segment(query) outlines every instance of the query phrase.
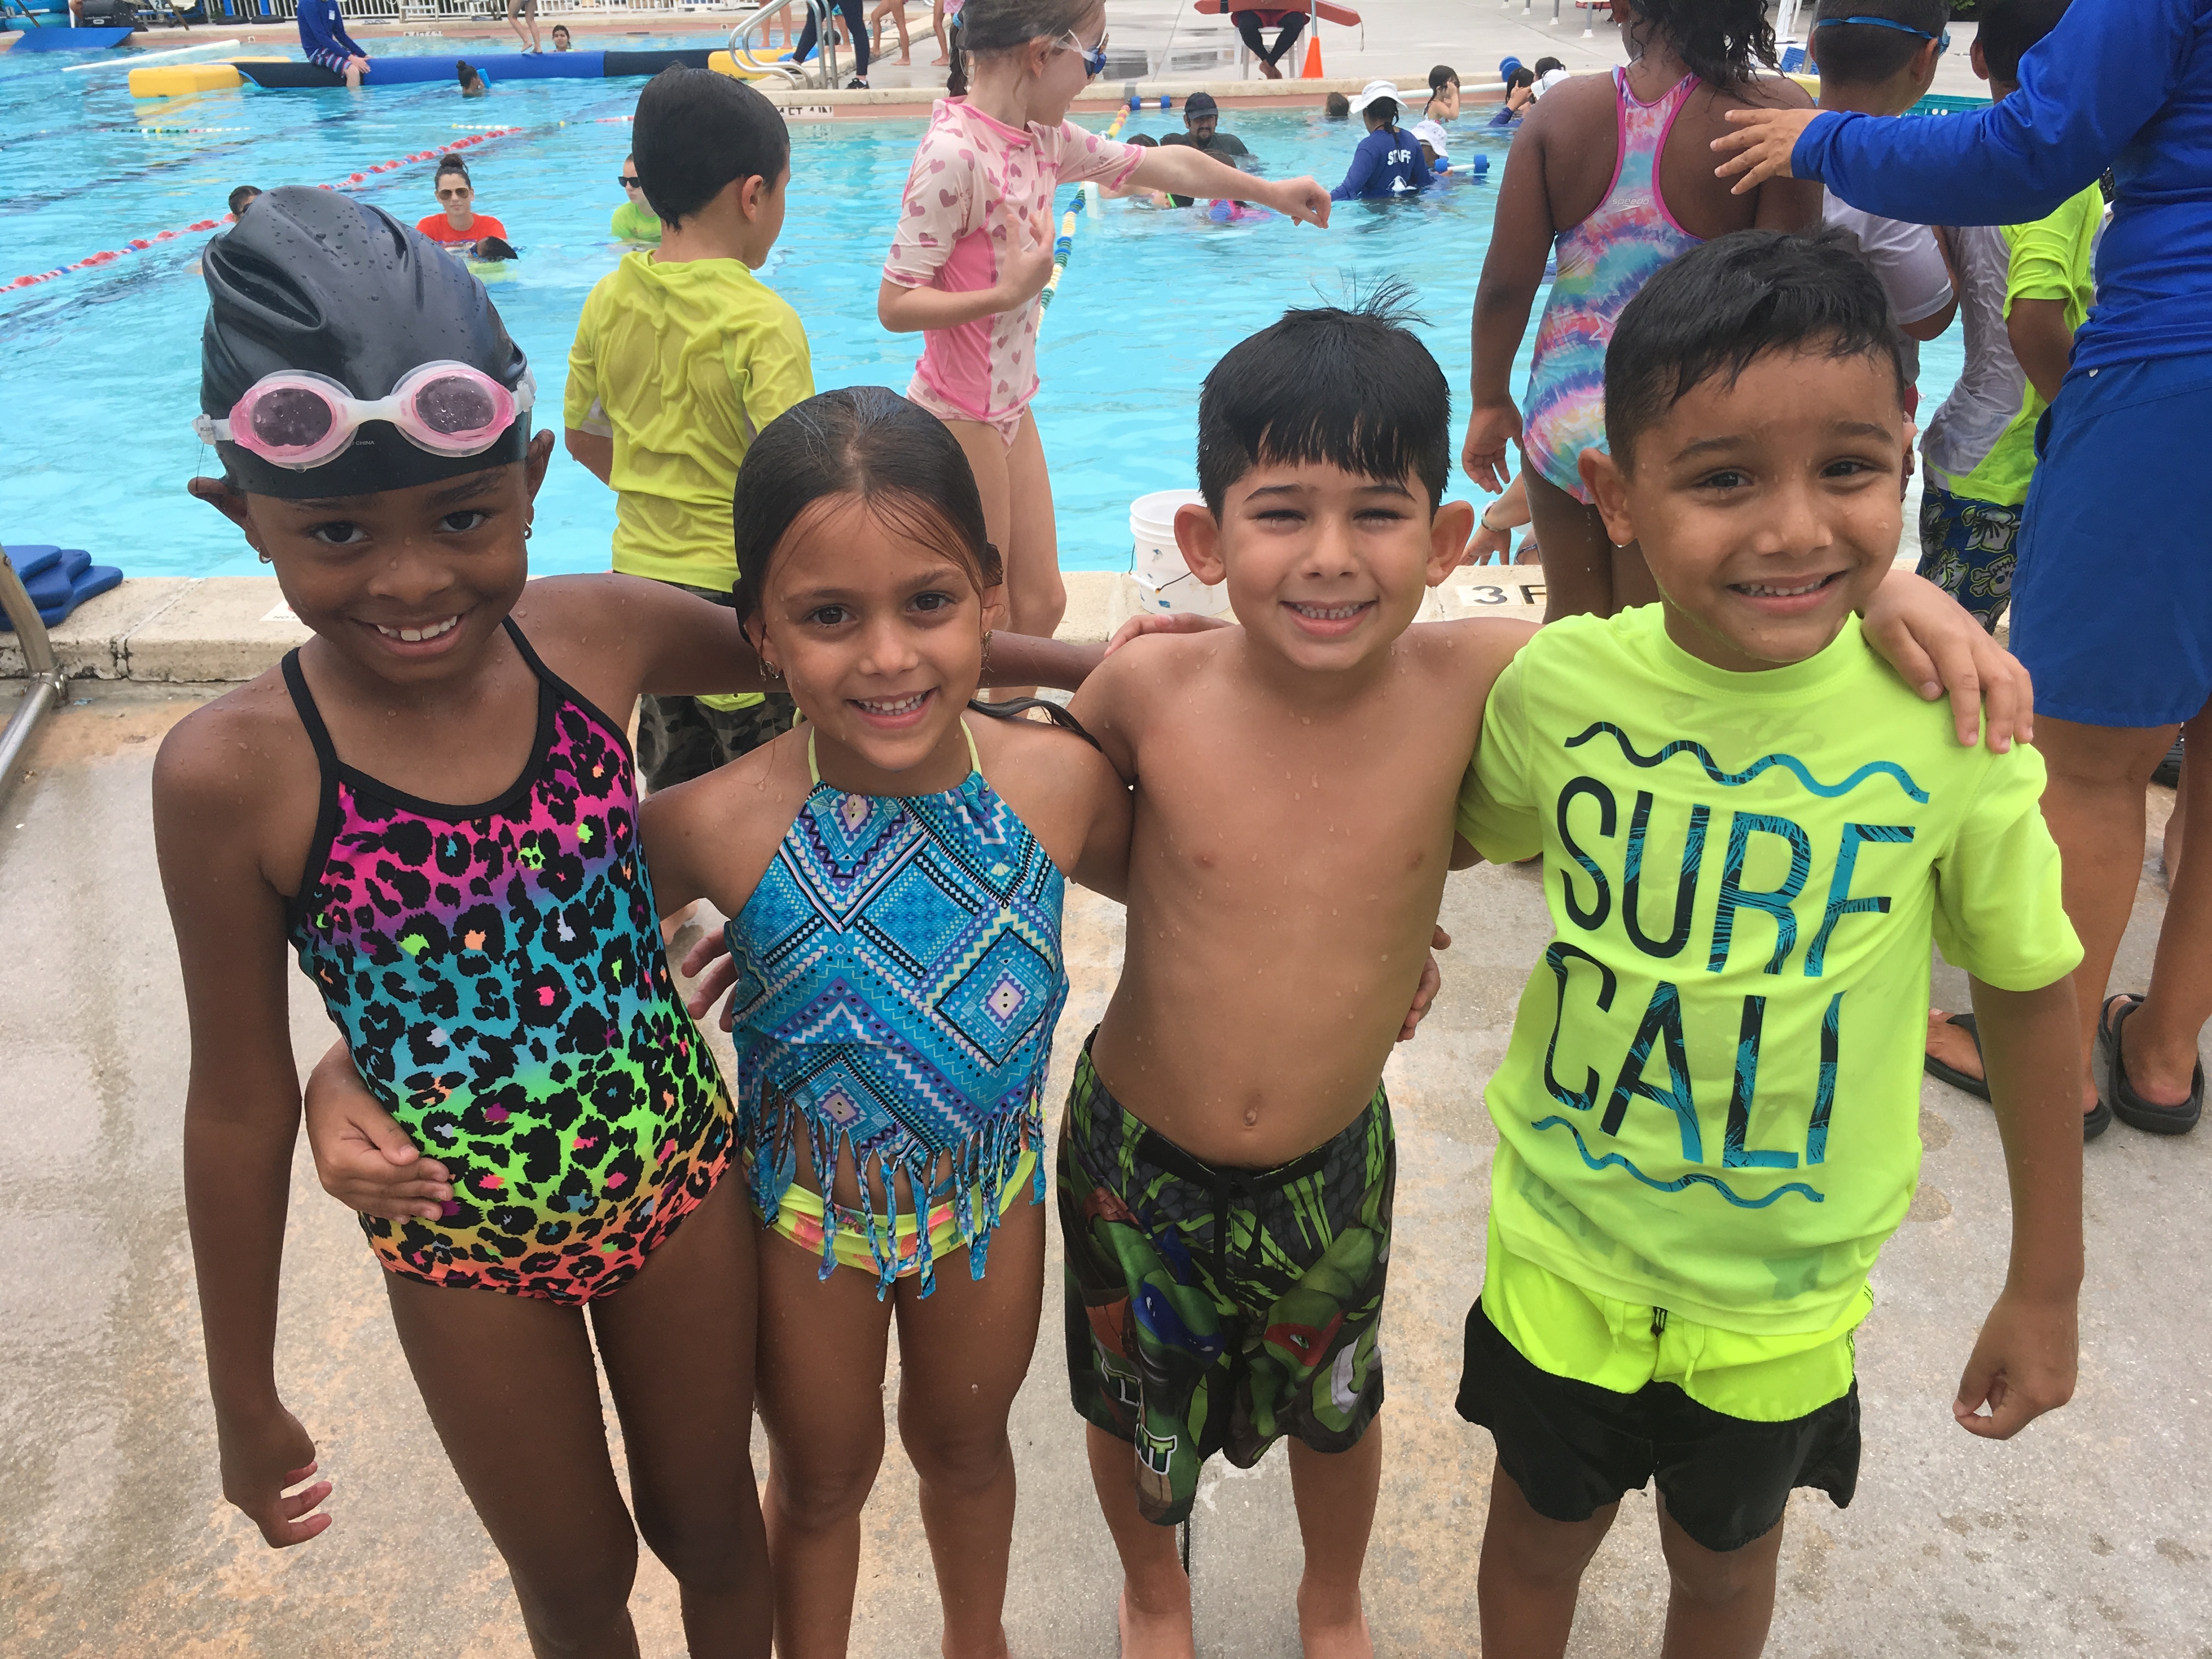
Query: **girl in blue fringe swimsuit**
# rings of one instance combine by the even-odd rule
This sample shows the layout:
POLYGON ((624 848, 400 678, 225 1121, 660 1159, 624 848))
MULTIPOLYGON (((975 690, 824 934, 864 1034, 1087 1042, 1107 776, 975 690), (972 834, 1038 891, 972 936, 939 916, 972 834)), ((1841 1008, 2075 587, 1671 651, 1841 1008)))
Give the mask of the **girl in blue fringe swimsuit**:
POLYGON ((665 908, 704 896, 728 915, 741 1144, 760 1220, 759 1407, 774 1452, 766 1504, 781 1654, 805 1659, 846 1650, 858 1565, 860 1516, 884 1449, 882 1390, 891 1324, 900 1334, 899 1430, 921 1480, 921 1506, 945 1607, 944 1654, 990 1659, 1006 1651, 1000 1622, 1015 1498, 1007 1416, 1033 1349, 1041 1308, 1044 1232, 1042 1092, 1068 982, 1060 943, 1065 876, 1118 897, 1126 871, 1129 796, 1110 764, 1076 732, 1008 715, 1024 705, 972 703, 1003 589, 972 474, 943 424, 886 389, 825 392, 764 428, 741 468, 735 501, 738 611, 769 674, 782 676, 807 723, 714 774, 656 795, 646 807, 647 848, 665 908))

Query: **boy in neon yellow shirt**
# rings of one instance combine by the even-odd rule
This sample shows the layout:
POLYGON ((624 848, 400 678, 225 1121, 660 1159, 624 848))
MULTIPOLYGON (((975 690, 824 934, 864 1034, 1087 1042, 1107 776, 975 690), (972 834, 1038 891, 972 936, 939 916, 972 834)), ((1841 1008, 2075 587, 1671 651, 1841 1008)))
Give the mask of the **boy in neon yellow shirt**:
MULTIPOLYGON (((571 355, 563 414, 569 452, 619 494, 612 568, 678 586, 727 605, 737 575, 731 511, 737 471, 755 433, 813 392, 808 343, 796 311, 752 274, 766 259, 783 224, 790 140, 781 115, 757 90, 713 71, 676 67, 658 75, 638 100, 631 161, 662 226, 659 247, 628 253, 586 301, 571 355)), ((789 727, 794 708, 787 696, 641 698, 637 759, 649 787, 656 791, 705 774, 789 727)))
POLYGON ((1461 860, 1542 857, 1556 936, 1531 978, 1487 1101, 1498 1128, 1485 1289, 1468 1316, 1460 1411, 1493 1432, 1499 1458, 1480 1572, 1484 1651, 1560 1653, 1581 1575, 1627 1488, 1658 1480, 1662 1541, 1674 1578, 1666 1655, 1756 1655, 1771 1618, 1784 1504, 1801 1484, 1850 1500, 1860 1452, 1851 1333, 1871 1305, 1867 1271, 1909 1206, 1920 1161, 1917 1124, 1929 942, 1972 974, 2014 1192, 2012 1272, 1966 1366, 1954 1412, 1970 1432, 2002 1438, 2071 1394, 2081 1260, 2079 1065, 2070 974, 2081 952, 2061 906, 2058 858, 2039 810, 2044 769, 2033 750, 1970 747, 1869 650, 1854 613, 1887 572, 1897 542, 1905 429, 1901 344, 1878 282, 1841 240, 1752 230, 1694 248, 1654 279, 1624 313, 1607 362, 1607 453, 1585 451, 1581 465, 1614 541, 1641 543, 1662 604, 1545 628, 1498 678, 1460 804, 1461 860))

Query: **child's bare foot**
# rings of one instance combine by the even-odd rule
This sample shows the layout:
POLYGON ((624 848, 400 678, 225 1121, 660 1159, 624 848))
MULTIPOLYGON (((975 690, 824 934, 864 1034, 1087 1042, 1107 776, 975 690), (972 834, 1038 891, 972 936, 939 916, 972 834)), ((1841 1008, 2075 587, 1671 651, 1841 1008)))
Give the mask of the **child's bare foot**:
POLYGON ((1146 1598, 1140 1606, 1126 1583, 1117 1609, 1121 1659, 1196 1659, 1188 1585, 1184 1579, 1179 1592, 1146 1598))
POLYGON ((1356 1596, 1348 1608, 1325 1604, 1337 1599, 1310 1595, 1302 1584, 1297 1598, 1300 1636, 1304 1659, 1373 1659, 1374 1649, 1368 1626, 1356 1596))
POLYGON ((908 56, 902 54, 896 59, 896 64, 901 66, 910 66, 911 61, 908 56))
POLYGON ((932 60, 932 67, 940 67, 948 66, 951 61, 949 56, 941 56, 932 60))

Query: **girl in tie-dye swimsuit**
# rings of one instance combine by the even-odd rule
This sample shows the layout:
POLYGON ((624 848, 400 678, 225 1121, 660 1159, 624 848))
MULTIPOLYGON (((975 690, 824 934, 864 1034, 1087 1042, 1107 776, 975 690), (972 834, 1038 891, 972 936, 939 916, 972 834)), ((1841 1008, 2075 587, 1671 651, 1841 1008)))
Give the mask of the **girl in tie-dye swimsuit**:
POLYGON ((1753 58, 1772 64, 1774 45, 1761 0, 1623 0, 1616 6, 1631 63, 1607 76, 1564 81, 1528 112, 1508 161, 1493 235, 1475 306, 1474 406, 1462 459, 1475 481, 1496 493, 1507 485, 1509 448, 1516 439, 1548 589, 1547 617, 1612 611, 1657 598, 1638 552, 1611 544, 1577 468, 1583 450, 1604 448, 1604 358, 1619 314, 1655 272, 1698 241, 1753 225, 1808 231, 1820 222, 1820 191, 1792 180, 1774 180, 1739 198, 1714 177, 1707 142, 1729 130, 1724 112, 1749 105, 1807 102, 1789 81, 1753 80, 1753 58), (1509 382, 1530 309, 1554 252, 1557 271, 1538 331, 1523 407, 1515 408, 1509 382))
POLYGON ((638 1525, 677 1579, 694 1650, 768 1656, 773 1601, 750 1459, 755 1237, 732 1167, 735 1117, 716 1066, 672 987, 639 844, 639 793, 622 720, 641 690, 690 695, 763 689, 757 662, 727 610, 622 575, 524 580, 531 503, 550 457, 551 434, 531 434, 528 368, 469 271, 378 210, 333 191, 283 188, 207 249, 202 426, 222 465, 191 489, 240 526, 313 636, 276 670, 186 718, 165 741, 154 786, 156 836, 184 975, 193 1049, 185 1122, 185 1184, 226 1493, 277 1547, 307 1540, 328 1524, 315 1472, 315 1442, 277 1400, 273 1347, 299 1102, 283 956, 289 941, 343 1039, 330 1066, 357 1071, 398 1121, 392 1140, 441 1161, 398 1220, 368 1223, 400 1339, 440 1440, 507 1565, 533 1651, 635 1651, 626 1604, 638 1535, 609 1459, 594 1347, 621 1414, 638 1525))
POLYGON ((740 469, 734 505, 739 611, 809 723, 738 762, 650 802, 647 840, 664 901, 703 896, 728 916, 742 1141, 761 1220, 761 1409, 773 1453, 767 1507, 775 1550, 779 1646, 798 1654, 841 1650, 852 1613, 862 1504, 883 1447, 885 1350, 894 1324, 900 1341, 898 1430, 922 1484, 922 1515, 945 1605, 945 1653, 997 1651, 1015 1502, 1006 1414, 1028 1367, 1041 1315, 1044 1234, 1042 1093, 1068 983, 1060 936, 1066 878, 1118 893, 1125 874, 1129 797, 1110 764, 1073 733, 989 714, 1020 706, 971 704, 1001 586, 975 483, 944 423, 886 389, 860 386, 804 401, 763 429, 740 469))

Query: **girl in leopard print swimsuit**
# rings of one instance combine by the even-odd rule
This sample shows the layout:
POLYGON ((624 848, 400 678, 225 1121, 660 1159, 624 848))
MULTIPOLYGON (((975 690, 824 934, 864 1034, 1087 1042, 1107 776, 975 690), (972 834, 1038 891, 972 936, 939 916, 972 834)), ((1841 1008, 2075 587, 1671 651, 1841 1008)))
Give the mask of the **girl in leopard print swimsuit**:
POLYGON ((281 666, 179 723, 163 747, 155 779, 155 828, 191 1016, 185 1175, 227 1495, 280 1547, 326 1527, 312 1437, 279 1401, 274 1371, 279 1262, 299 1103, 282 957, 289 941, 373 1091, 451 1176, 450 1194, 398 1222, 367 1221, 402 1344, 453 1467, 508 1565, 532 1646, 540 1652, 635 1653, 627 1607, 636 1538, 610 1462, 593 1359, 594 1341, 623 1419, 638 1528, 677 1578, 693 1650, 768 1655, 772 1601, 751 1463, 754 1233, 732 1164, 733 1112, 717 1068, 674 989, 637 841, 638 794, 623 719, 641 690, 688 695, 760 690, 763 681, 731 612, 658 585, 610 574, 525 583, 525 540, 552 434, 530 434, 528 369, 474 277, 379 210, 333 192, 282 188, 208 251, 202 435, 216 441, 224 476, 193 479, 191 491, 239 524, 314 636, 281 666))

